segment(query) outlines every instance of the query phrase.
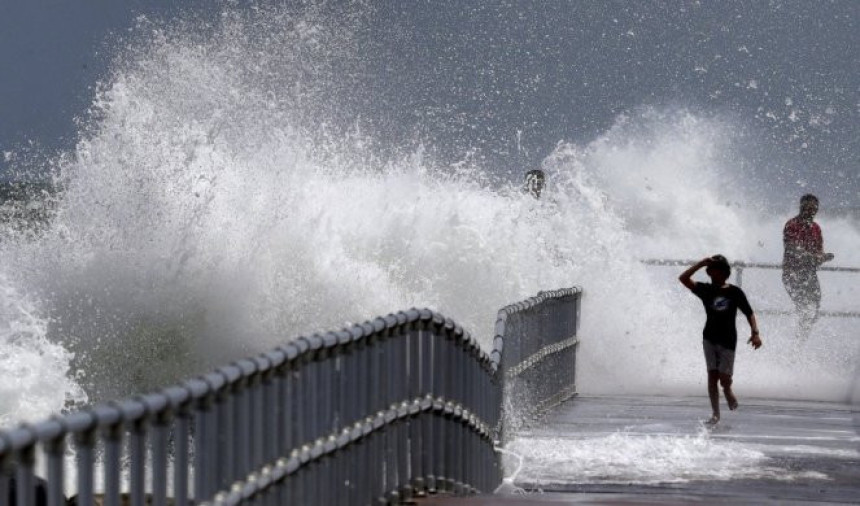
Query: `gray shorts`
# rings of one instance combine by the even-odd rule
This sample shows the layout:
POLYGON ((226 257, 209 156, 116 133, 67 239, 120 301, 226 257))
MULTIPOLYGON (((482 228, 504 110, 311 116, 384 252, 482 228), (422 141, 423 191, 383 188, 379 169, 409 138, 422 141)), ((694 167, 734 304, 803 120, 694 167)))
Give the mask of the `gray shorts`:
POLYGON ((733 374, 733 368, 735 356, 735 351, 719 345, 714 344, 707 340, 703 340, 703 345, 707 368, 708 371, 715 371, 730 376, 733 374))

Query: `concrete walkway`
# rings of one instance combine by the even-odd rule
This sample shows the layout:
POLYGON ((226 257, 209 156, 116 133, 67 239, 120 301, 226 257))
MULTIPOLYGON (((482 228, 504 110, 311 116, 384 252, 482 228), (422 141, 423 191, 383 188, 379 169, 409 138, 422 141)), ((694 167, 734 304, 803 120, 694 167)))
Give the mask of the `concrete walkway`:
MULTIPOLYGON (((860 504, 860 406, 828 403, 743 399, 737 412, 724 411, 722 421, 714 428, 707 428, 702 422, 709 414, 707 397, 581 397, 573 398, 534 427, 523 430, 507 448, 523 459, 518 475, 506 488, 516 494, 463 498, 429 497, 418 502, 423 505, 460 504, 466 505, 589 504, 787 504, 834 503, 860 504)), ((508 458, 508 467, 513 471, 519 458, 508 458)))

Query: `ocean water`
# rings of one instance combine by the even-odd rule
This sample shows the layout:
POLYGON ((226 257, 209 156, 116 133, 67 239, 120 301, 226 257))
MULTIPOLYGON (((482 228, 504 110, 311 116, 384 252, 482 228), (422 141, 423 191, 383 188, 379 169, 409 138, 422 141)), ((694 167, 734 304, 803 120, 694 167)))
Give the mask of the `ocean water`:
MULTIPOLYGON (((0 243, 0 426, 39 418, 61 410, 155 389, 299 336, 415 306, 431 307, 457 320, 488 349, 497 309, 541 290, 576 285, 584 288, 578 384, 583 393, 699 393, 705 390, 699 338, 704 318, 699 302, 675 281, 682 268, 645 266, 641 259, 695 259, 721 252, 733 260, 780 263, 782 223, 794 214, 797 195, 785 196, 785 188, 823 190, 821 225, 837 266, 860 266, 860 228, 850 213, 827 212, 831 202, 850 208, 852 193, 810 180, 799 187, 794 172, 774 179, 773 167, 758 169, 760 132, 738 113, 697 103, 637 100, 575 136, 560 140, 512 125, 508 130, 510 157, 545 169, 549 182, 544 197, 538 202, 520 191, 520 172, 477 150, 453 149, 444 141, 458 132, 448 124, 438 136, 403 136, 408 127, 386 125, 384 111, 363 122, 361 110, 384 110, 385 100, 405 100, 368 85, 397 76, 361 80, 381 62, 368 56, 366 23, 379 13, 359 3, 341 17, 321 9, 298 12, 280 7, 240 8, 229 4, 215 17, 154 21, 141 18, 129 37, 119 40, 109 76, 99 83, 75 148, 43 160, 58 191, 36 198, 51 208, 50 224, 34 233, 7 225, 0 243), (387 128, 401 132, 396 143, 384 137, 387 128)), ((822 320, 808 341, 795 340, 792 318, 760 316, 764 348, 740 350, 735 381, 743 395, 828 400, 845 400, 856 381, 860 347, 854 321, 822 320)), ((743 281, 755 308, 788 308, 777 271, 747 272, 743 281)), ((857 311, 858 276, 823 274, 825 309, 857 311)), ((454 103, 462 132, 486 126, 463 112, 463 103, 454 103)), ((432 125, 447 109, 421 106, 417 121, 432 125)), ((815 124, 805 127, 809 143, 823 135, 815 124)))

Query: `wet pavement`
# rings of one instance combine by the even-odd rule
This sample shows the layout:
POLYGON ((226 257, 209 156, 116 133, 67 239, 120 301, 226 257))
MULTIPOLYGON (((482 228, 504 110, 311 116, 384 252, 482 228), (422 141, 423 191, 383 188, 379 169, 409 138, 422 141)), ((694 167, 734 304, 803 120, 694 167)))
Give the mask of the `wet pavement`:
MULTIPOLYGON (((540 423, 521 431, 508 448, 524 459, 513 483, 506 486, 508 493, 466 498, 429 497, 418 502, 423 505, 460 504, 466 505, 615 504, 860 504, 860 405, 797 401, 742 399, 739 411, 724 411, 722 421, 712 429, 701 422, 710 414, 707 397, 577 397, 568 401, 540 423)), ((508 468, 515 469, 517 460, 508 456, 508 468)))

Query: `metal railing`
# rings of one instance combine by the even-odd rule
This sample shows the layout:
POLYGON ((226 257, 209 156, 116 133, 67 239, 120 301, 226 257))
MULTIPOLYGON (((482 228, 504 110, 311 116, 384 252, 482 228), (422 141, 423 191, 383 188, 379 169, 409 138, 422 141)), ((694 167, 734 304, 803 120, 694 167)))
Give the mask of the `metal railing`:
POLYGON ((576 351, 578 343, 578 329, 580 312, 581 292, 578 288, 541 292, 535 297, 507 306, 499 311, 496 327, 497 340, 501 340, 501 336, 507 336, 496 347, 505 347, 502 359, 504 378, 504 405, 502 430, 500 440, 507 441, 509 433, 540 417, 547 411, 576 393, 576 351))
MULTIPOLYGON (((749 269, 778 270, 782 270, 784 265, 780 264, 753 262, 736 261, 730 262, 735 278, 734 284, 742 287, 744 270, 749 269)), ((695 264, 699 260, 655 259, 641 260, 642 264, 657 266, 689 266, 695 264)), ((818 312, 819 316, 825 317, 848 318, 860 318, 860 312, 854 311, 829 311, 823 310, 818 312)), ((817 270, 827 272, 860 273, 860 268, 851 267, 829 266, 820 266, 817 270)), ((795 311, 789 310, 766 308, 756 311, 763 314, 778 315, 794 315, 795 311)))
POLYGON ((48 506, 66 505, 64 485, 68 449, 75 448, 76 505, 95 505, 97 472, 102 472, 104 506, 117 506, 127 499, 132 506, 190 505, 375 504, 381 500, 395 504, 420 493, 440 491, 463 493, 494 490, 503 476, 495 446, 506 422, 515 423, 516 413, 542 409, 572 394, 575 387, 573 362, 579 309, 580 289, 547 292, 499 311, 493 350, 487 355, 459 325, 430 310, 409 310, 334 332, 298 338, 269 352, 222 367, 208 374, 153 394, 93 408, 0 432, 0 503, 9 499, 13 481, 17 506, 36 505, 36 455, 46 463, 45 489, 48 506), (501 417, 505 394, 518 398, 505 405, 518 407, 501 417), (558 368, 562 373, 539 372, 548 367, 558 368))

